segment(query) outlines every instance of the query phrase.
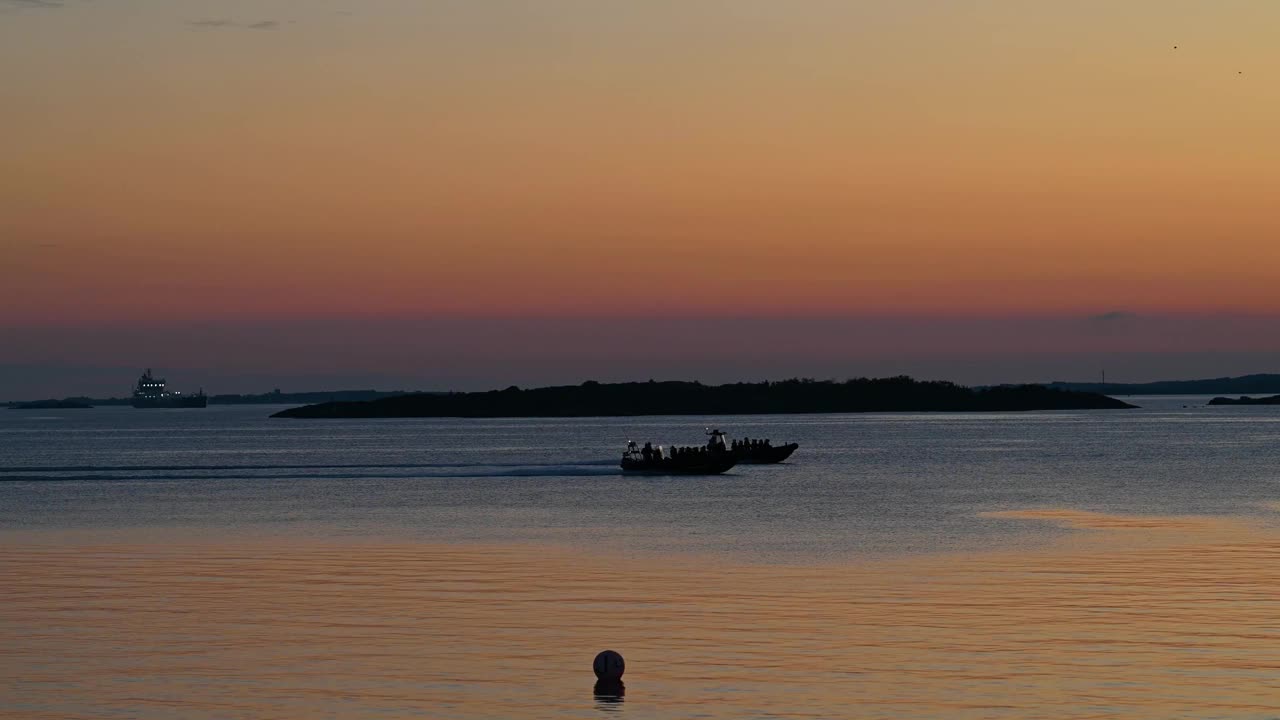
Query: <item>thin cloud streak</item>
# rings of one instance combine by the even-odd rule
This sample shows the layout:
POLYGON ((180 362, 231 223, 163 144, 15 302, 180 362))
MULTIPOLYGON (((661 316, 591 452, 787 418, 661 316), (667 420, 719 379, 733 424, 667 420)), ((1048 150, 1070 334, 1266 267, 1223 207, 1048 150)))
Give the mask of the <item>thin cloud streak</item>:
POLYGON ((66 7, 67 3, 63 0, 0 0, 0 11, 6 9, 24 9, 29 8, 52 9, 57 9, 66 7))
POLYGON ((1091 317, 1091 321, 1098 323, 1114 323, 1137 319, 1138 315, 1132 312, 1120 310, 1114 310, 1091 317))
POLYGON ((200 20, 188 21, 188 26, 199 29, 232 29, 255 30, 278 30, 282 24, 276 20, 266 20, 254 22, 244 22, 227 19, 204 19, 200 20))

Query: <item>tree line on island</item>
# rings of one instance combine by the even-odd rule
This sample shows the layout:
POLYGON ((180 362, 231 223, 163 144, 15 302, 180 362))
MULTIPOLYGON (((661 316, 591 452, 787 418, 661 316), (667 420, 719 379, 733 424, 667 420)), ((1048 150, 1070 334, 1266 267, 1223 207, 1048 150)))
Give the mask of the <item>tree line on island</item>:
POLYGON ((1127 409, 1135 406, 1101 394, 1048 388, 1041 385, 1003 385, 976 389, 944 381, 921 381, 905 376, 877 379, 859 378, 841 382, 804 379, 716 385, 680 381, 613 383, 585 382, 579 385, 523 389, 513 386, 504 390, 403 395, 360 402, 329 402, 289 409, 272 415, 281 418, 510 417, 575 417, 610 416, 890 412, 955 412, 1103 409, 1127 409))

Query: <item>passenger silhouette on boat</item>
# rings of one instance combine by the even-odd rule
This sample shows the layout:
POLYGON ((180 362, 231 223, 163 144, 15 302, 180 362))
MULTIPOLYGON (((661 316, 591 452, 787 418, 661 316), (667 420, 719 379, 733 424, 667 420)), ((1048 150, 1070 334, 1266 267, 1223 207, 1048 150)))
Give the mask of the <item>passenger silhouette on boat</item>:
POLYGON ((630 440, 620 462, 622 471, 630 473, 698 475, 720 474, 726 472, 737 464, 740 459, 737 455, 728 451, 727 442, 720 431, 715 431, 710 441, 704 445, 692 446, 656 446, 651 442, 640 443, 630 440))

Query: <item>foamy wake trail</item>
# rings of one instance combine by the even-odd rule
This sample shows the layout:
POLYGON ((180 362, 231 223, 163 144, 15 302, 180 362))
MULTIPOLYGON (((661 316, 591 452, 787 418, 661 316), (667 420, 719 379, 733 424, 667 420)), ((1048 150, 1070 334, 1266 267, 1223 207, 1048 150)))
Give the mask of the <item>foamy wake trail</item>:
POLYGON ((461 478, 582 477, 618 475, 619 471, 612 461, 594 461, 581 463, 520 463, 336 464, 223 466, 211 465, 187 466, 86 466, 6 468, 0 475, 0 482, 107 482, 267 480, 363 480, 461 478))

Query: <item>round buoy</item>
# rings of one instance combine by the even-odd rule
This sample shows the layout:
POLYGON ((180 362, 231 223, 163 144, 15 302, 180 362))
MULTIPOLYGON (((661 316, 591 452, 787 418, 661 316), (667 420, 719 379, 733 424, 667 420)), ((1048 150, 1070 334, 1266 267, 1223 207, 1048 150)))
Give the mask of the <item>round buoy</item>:
POLYGON ((625 670, 625 663, 623 657, 617 652, 610 650, 606 650, 599 653, 593 661, 593 670, 597 678, 602 681, 616 681, 620 680, 625 670))

